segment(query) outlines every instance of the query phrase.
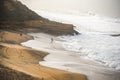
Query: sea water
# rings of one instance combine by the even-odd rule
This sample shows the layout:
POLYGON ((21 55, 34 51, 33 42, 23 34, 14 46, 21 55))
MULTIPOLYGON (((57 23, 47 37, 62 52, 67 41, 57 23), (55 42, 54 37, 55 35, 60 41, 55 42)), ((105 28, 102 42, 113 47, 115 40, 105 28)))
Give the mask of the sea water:
POLYGON ((96 61, 105 65, 113 68, 117 70, 120 70, 120 36, 117 36, 119 33, 120 35, 120 19, 115 18, 111 18, 103 16, 101 16, 94 14, 90 14, 79 16, 81 15, 64 14, 54 13, 42 11, 38 12, 40 15, 54 21, 65 23, 72 24, 76 27, 73 28, 78 32, 82 34, 77 35, 69 36, 71 35, 62 36, 58 37, 64 41, 61 43, 66 50, 72 51, 76 53, 76 52, 82 56, 86 58, 88 58, 96 61), (115 36, 111 36, 113 35, 117 35, 115 36))
POLYGON ((62 36, 59 38, 65 40, 65 42, 62 42, 63 45, 66 50, 68 50, 76 52, 81 55, 81 56, 86 57, 101 63, 110 67, 114 68, 118 70, 120 70, 120 37, 114 37, 109 35, 97 34, 80 34, 82 35, 68 36, 62 36))

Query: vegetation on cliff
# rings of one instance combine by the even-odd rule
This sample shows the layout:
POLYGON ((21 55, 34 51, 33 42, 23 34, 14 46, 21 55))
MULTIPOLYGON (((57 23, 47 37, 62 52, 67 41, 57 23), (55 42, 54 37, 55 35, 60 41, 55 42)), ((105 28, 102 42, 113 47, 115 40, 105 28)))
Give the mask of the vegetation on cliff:
POLYGON ((42 32, 54 35, 60 35, 69 34, 78 33, 74 30, 73 29, 74 26, 70 24, 64 24, 52 21, 51 21, 40 16, 33 11, 28 8, 20 2, 16 0, 2 0, 0 3, 0 29, 4 30, 8 30, 17 31, 24 33, 22 32, 42 32))
POLYGON ((29 20, 33 20, 40 19, 38 20, 44 19, 38 15, 33 11, 28 8, 19 1, 15 0, 1 0, 0 3, 0 21, 22 21, 29 20))

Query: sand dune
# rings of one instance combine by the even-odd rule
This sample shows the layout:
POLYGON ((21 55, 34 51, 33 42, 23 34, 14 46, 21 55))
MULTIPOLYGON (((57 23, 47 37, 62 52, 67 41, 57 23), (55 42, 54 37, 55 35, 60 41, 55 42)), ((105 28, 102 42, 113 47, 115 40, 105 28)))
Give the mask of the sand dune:
POLYGON ((33 77, 35 77, 41 80, 86 80, 86 77, 85 76, 81 74, 73 73, 65 71, 55 69, 46 67, 39 65, 39 61, 42 61, 43 59, 48 53, 47 52, 32 50, 34 49, 24 47, 18 44, 11 44, 11 42, 18 43, 25 41, 31 38, 24 35, 19 34, 10 32, 3 32, 1 33, 0 34, 1 41, 0 44, 0 60, 1 64, 12 69, 17 71, 22 72, 33 77))

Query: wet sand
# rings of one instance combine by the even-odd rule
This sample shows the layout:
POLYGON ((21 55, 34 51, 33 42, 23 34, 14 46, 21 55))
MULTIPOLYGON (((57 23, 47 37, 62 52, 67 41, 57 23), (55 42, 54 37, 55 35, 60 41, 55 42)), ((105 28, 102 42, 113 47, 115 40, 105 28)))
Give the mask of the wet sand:
MULTIPOLYGON (((18 73, 21 72, 30 76, 34 78, 34 79, 31 80, 44 80, 42 79, 47 80, 86 80, 86 76, 82 74, 68 72, 66 71, 56 69, 47 67, 40 65, 39 66, 39 61, 43 61, 43 58, 48 54, 49 54, 48 52, 44 51, 38 51, 34 49, 28 48, 20 45, 19 43, 26 41, 32 38, 29 38, 29 36, 25 35, 22 35, 18 33, 10 32, 4 32, 4 31, 0 33, 0 40, 1 38, 0 47, 0 65, 2 65, 9 68, 14 70, 18 72, 18 73)), ((8 72, 8 73, 12 75, 12 74, 8 72)), ((19 77, 18 80, 20 80, 19 77)), ((6 75, 9 76, 11 75, 6 75)))
POLYGON ((120 80, 120 72, 113 69, 100 64, 88 59, 86 59, 82 57, 78 54, 74 52, 67 51, 62 47, 61 40, 56 37, 49 35, 41 33, 36 33, 38 34, 32 34, 32 36, 35 36, 35 40, 29 40, 28 42, 22 43, 22 45, 27 46, 28 46, 35 49, 49 52, 50 54, 45 57, 44 59, 45 61, 40 62, 39 61, 40 65, 44 65, 45 66, 59 69, 68 71, 72 72, 81 73, 87 75, 88 80, 120 80), (51 38, 53 38, 54 39, 52 43, 51 42, 51 38))

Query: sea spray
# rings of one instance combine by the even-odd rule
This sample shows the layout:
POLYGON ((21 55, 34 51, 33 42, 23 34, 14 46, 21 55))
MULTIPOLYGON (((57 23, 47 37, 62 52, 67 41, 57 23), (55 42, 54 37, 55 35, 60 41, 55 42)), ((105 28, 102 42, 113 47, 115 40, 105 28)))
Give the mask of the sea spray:
POLYGON ((118 36, 119 37, 114 37, 109 35, 99 34, 80 34, 82 35, 70 36, 63 36, 59 38, 67 41, 63 42, 62 41, 63 46, 66 50, 73 51, 79 53, 81 56, 90 58, 90 59, 103 63, 103 64, 116 69, 119 70, 120 70, 120 53, 119 55, 120 51, 120 37, 118 36))
POLYGON ((73 24, 75 27, 76 25, 75 30, 82 34, 80 35, 69 36, 71 35, 60 36, 59 38, 62 39, 61 43, 66 50, 72 51, 76 53, 80 54, 80 56, 86 57, 90 59, 92 59, 103 64, 116 69, 119 70, 120 70, 120 36, 110 36, 112 35, 116 35, 120 34, 120 19, 110 18, 97 15, 83 15, 85 16, 73 15, 62 14, 46 12, 42 11, 43 12, 39 12, 41 16, 45 17, 51 20, 59 22, 73 24))
POLYGON ((120 26, 119 28, 120 24, 120 19, 118 18, 113 18, 102 16, 96 14, 94 15, 90 15, 89 13, 82 16, 81 15, 67 14, 58 13, 43 11, 38 11, 40 12, 36 12, 40 15, 51 20, 63 23, 72 24, 75 26, 76 26, 75 29, 77 31, 80 33, 92 33, 107 34, 119 34, 120 32, 120 26))

